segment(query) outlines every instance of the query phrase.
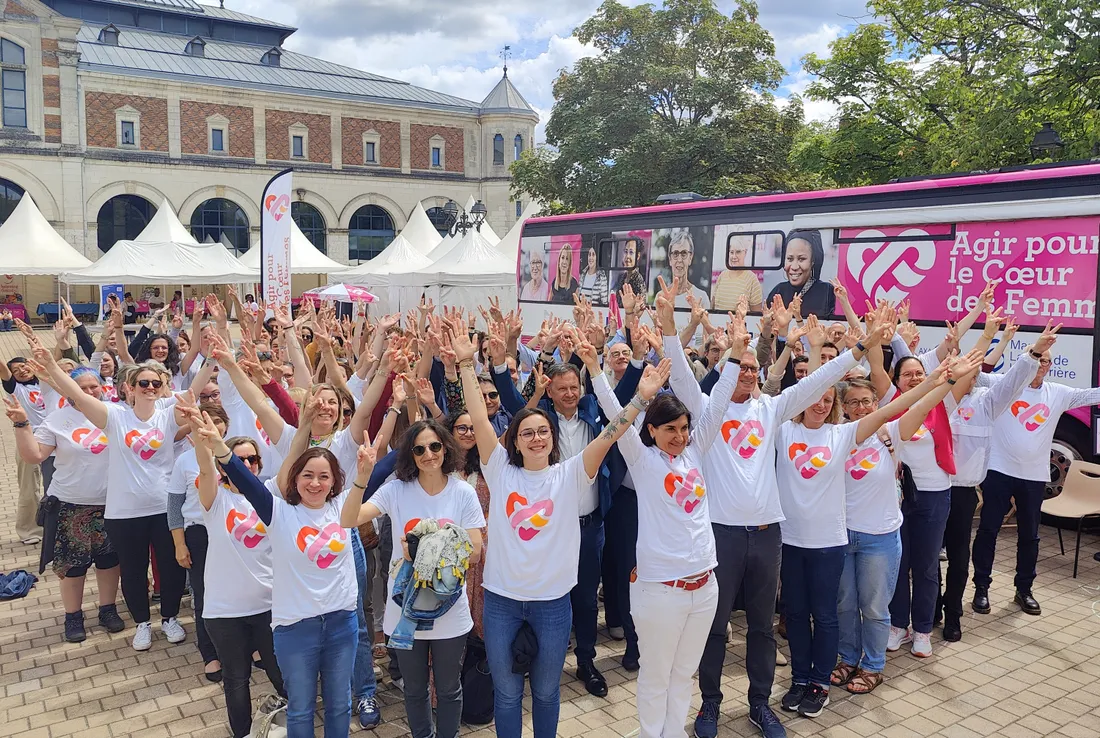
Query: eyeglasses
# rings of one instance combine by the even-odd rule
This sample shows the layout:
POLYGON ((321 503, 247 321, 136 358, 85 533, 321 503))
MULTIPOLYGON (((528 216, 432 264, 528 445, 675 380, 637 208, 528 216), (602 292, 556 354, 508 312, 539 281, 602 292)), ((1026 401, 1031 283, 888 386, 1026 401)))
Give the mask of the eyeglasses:
POLYGON ((743 365, 739 368, 741 373, 755 374, 759 372, 759 367, 754 365, 743 365))
POLYGON ((454 432, 459 435, 473 435, 475 431, 474 427, 471 425, 466 425, 455 425, 453 428, 454 432))
POLYGON ((424 455, 429 450, 433 453, 439 453, 443 448, 443 444, 438 441, 429 443, 427 446, 421 445, 415 445, 412 449, 414 455, 419 457, 424 455))
POLYGON ((351 408, 345 408, 342 412, 342 416, 345 417, 349 417, 353 416, 354 412, 355 411, 351 408))
POLYGON ((148 389, 150 386, 154 389, 160 390, 164 383, 162 380, 158 380, 141 379, 136 382, 138 386, 143 389, 148 389))
POLYGON ((262 352, 257 352, 257 356, 258 360, 263 361, 269 361, 273 360, 272 354, 271 352, 261 351, 262 352))
POLYGON ((1039 361, 1040 366, 1044 367, 1048 367, 1052 364, 1052 360, 1048 359, 1043 359, 1039 361))
POLYGON ((199 396, 200 402, 208 402, 220 399, 221 394, 219 390, 206 394, 200 394, 199 396))
POLYGON ((519 432, 518 437, 526 442, 529 442, 537 437, 540 439, 547 439, 551 437, 552 433, 552 429, 548 426, 543 426, 536 429, 527 429, 519 432))
POLYGON ((258 464, 260 460, 260 456, 253 454, 254 455, 242 456, 238 457, 241 461, 253 466, 258 464))
POLYGON ((853 408, 860 407, 869 408, 874 406, 875 402, 873 398, 864 398, 860 399, 852 399, 844 401, 844 406, 853 408))
POLYGON ((489 392, 484 392, 482 393, 485 398, 491 400, 497 400, 499 397, 499 392, 495 391, 491 391, 489 392))
POLYGON ((632 354, 632 352, 628 350, 617 350, 609 353, 609 358, 629 358, 632 354))
POLYGON ((670 253, 670 259, 674 260, 681 259, 688 259, 692 255, 692 251, 688 250, 675 250, 670 253))

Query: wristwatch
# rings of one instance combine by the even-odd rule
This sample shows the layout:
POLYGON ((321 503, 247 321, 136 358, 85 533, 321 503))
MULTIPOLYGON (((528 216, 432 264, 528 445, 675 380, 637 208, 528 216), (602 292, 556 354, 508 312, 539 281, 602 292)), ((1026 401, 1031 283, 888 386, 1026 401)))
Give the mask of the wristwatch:
POLYGON ((1037 360, 1042 360, 1042 354, 1037 352, 1033 349, 1029 349, 1028 354, 1033 358, 1037 360))

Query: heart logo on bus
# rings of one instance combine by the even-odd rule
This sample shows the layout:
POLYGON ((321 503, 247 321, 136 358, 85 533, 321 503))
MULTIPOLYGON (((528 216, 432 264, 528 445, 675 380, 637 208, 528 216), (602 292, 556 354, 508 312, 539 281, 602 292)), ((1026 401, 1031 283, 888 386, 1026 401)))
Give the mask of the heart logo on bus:
POLYGON ((896 303, 909 296, 910 292, 922 282, 935 263, 937 248, 932 240, 899 240, 905 238, 929 236, 923 229, 911 228, 903 231, 896 236, 889 237, 877 230, 869 229, 857 233, 856 239, 877 239, 869 242, 848 243, 846 251, 846 268, 850 275, 858 282, 867 298, 874 302, 881 300, 896 303))

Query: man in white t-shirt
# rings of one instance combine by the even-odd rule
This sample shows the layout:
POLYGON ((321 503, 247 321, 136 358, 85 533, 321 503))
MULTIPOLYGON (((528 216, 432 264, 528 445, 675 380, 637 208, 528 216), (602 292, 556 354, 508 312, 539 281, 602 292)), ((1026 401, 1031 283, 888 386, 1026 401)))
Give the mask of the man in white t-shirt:
MULTIPOLYGON (((33 545, 41 542, 43 530, 36 522, 37 507, 50 480, 44 478, 44 467, 48 464, 52 475, 53 458, 49 458, 42 465, 25 463, 20 455, 16 454, 17 478, 19 489, 16 514, 16 535, 23 544, 33 545)), ((5 363, 0 362, 0 379, 6 392, 15 397, 26 413, 28 422, 33 430, 45 420, 46 410, 45 397, 35 376, 25 358, 15 357, 5 363)))

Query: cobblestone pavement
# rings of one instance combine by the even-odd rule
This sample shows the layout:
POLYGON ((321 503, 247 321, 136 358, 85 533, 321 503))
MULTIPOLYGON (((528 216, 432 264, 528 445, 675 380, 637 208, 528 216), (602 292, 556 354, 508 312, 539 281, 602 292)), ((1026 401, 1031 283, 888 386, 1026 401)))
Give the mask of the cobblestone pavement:
MULTIPOLYGON (((1072 533, 1066 535, 1067 556, 1060 556, 1055 530, 1044 526, 1035 593, 1043 608, 1042 617, 1028 617, 1012 604, 1015 530, 1007 527, 1000 536, 990 615, 965 614, 963 642, 948 645, 936 636, 934 657, 920 661, 903 650, 889 657, 886 682, 870 696, 853 697, 840 688, 833 691, 833 702, 817 720, 781 716, 791 736, 942 736, 946 738, 995 735, 1009 738, 1051 735, 1084 738, 1100 737, 1100 565, 1091 559, 1100 537, 1084 536, 1079 578, 1072 579, 1072 533)), ((113 636, 95 626, 94 577, 89 577, 84 604, 89 637, 83 644, 63 643, 63 617, 57 578, 48 570, 26 598, 0 604, 0 736, 38 737, 163 736, 227 737, 229 733, 220 686, 204 681, 188 601, 181 616, 189 640, 173 647, 155 627, 152 650, 136 654, 128 644, 134 630, 119 596, 119 606, 130 628, 113 636)), ((563 673, 560 736, 612 737, 637 734, 633 678, 618 666, 624 644, 600 638, 597 663, 610 684, 607 699, 592 698, 574 678, 572 656, 563 673)), ((0 418, 0 504, 11 512, 0 524, 0 571, 37 570, 38 547, 21 545, 14 536, 16 489, 13 433, 5 419, 0 418)), ((756 735, 747 718, 747 679, 743 671, 745 622, 738 614, 727 654, 720 736, 756 735)), ((374 733, 379 738, 409 735, 400 694, 388 680, 379 685, 384 722, 374 733)), ((17 333, 0 334, 0 357, 27 352, 17 333)), ((773 697, 779 698, 788 685, 789 667, 778 667, 773 697)), ((271 689, 258 672, 253 685, 254 699, 271 689)), ((463 734, 487 738, 495 733, 490 729, 464 729, 463 734)))

